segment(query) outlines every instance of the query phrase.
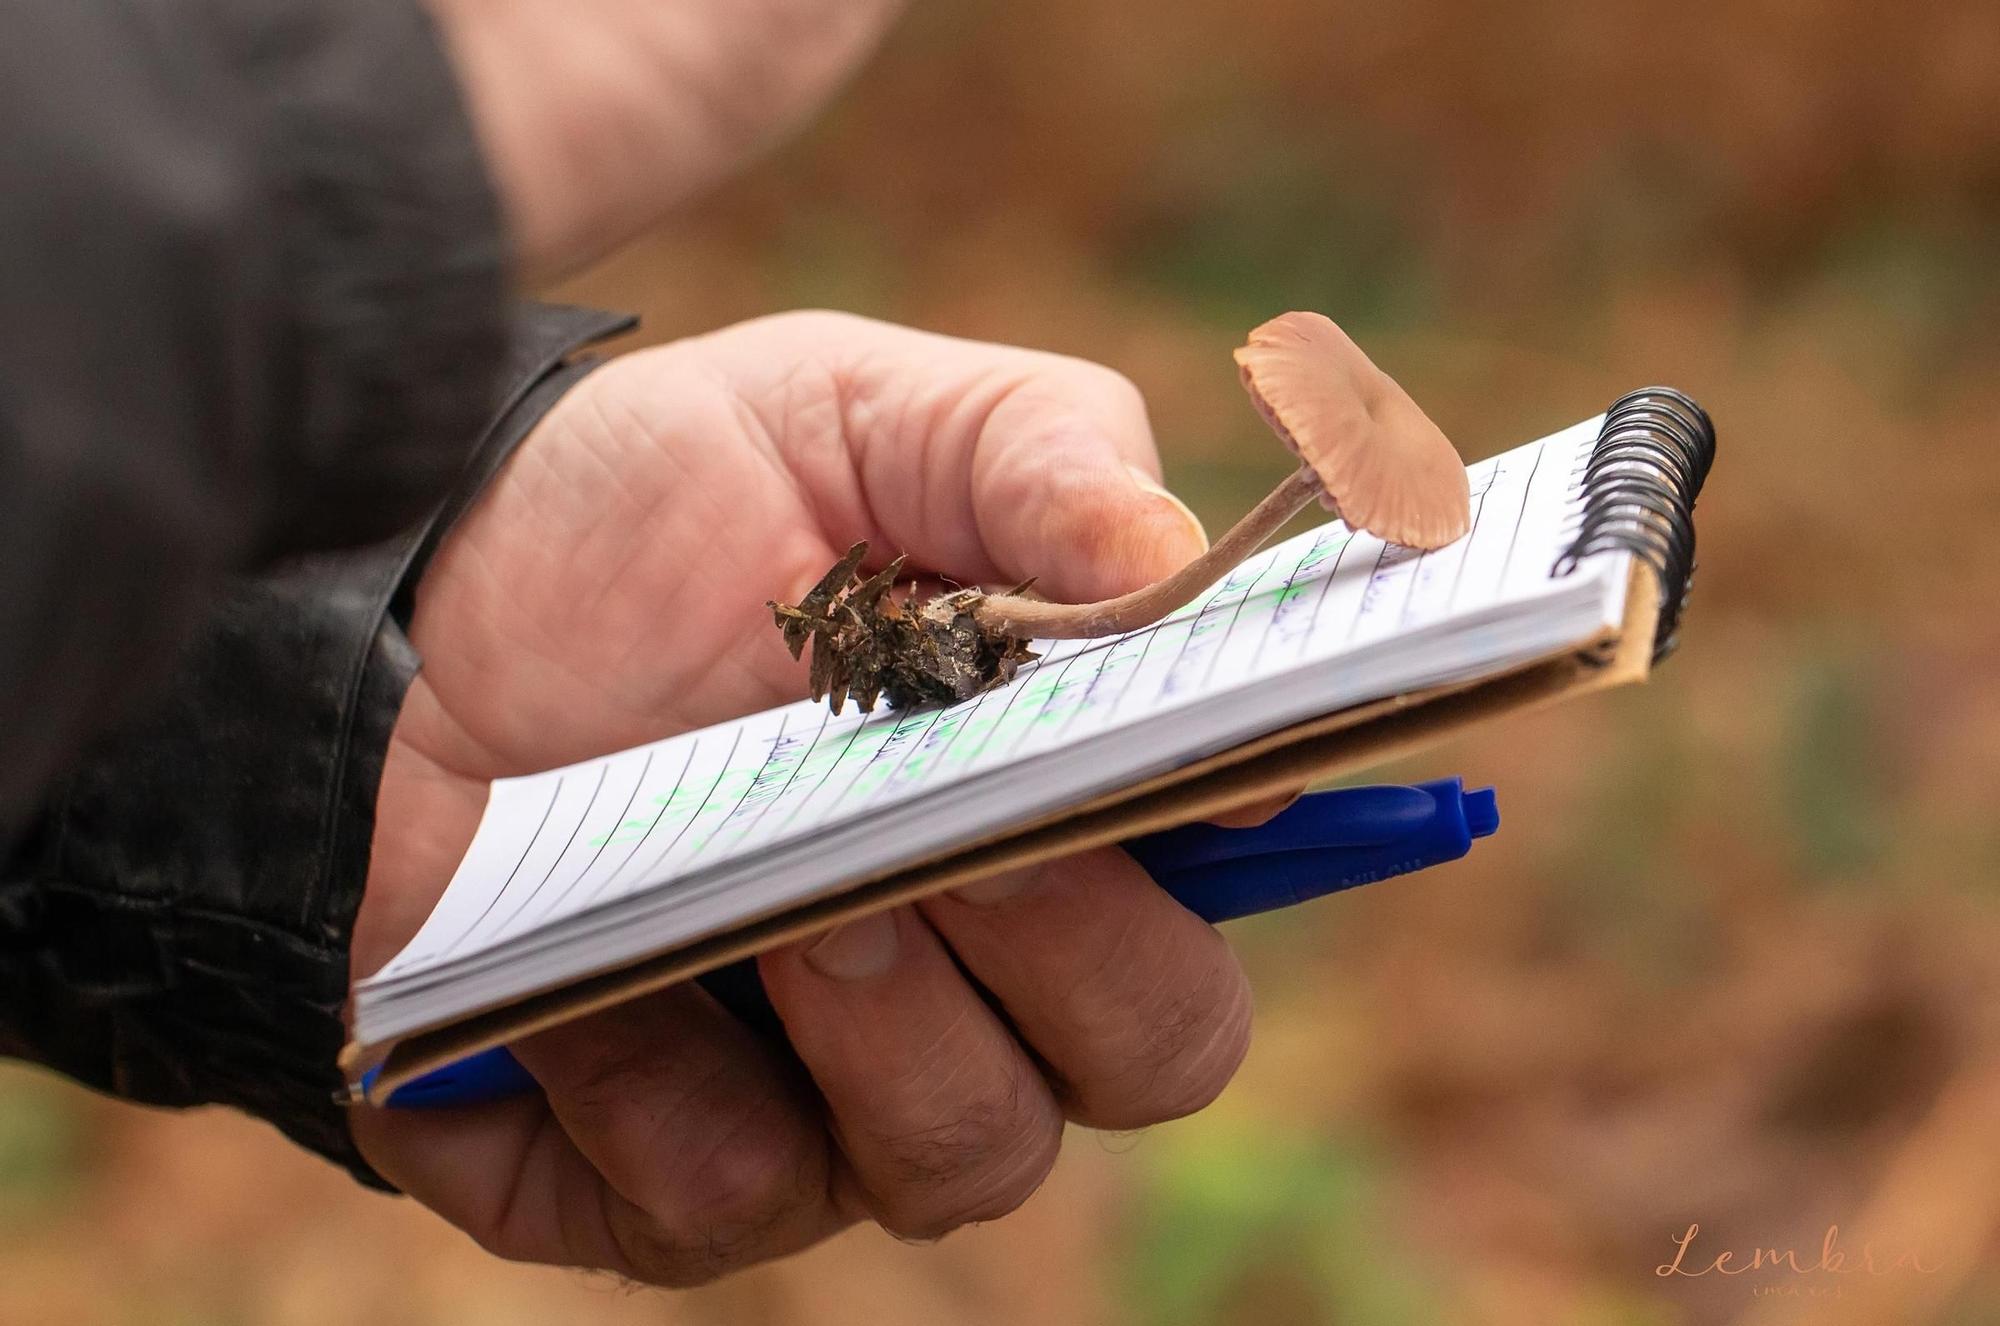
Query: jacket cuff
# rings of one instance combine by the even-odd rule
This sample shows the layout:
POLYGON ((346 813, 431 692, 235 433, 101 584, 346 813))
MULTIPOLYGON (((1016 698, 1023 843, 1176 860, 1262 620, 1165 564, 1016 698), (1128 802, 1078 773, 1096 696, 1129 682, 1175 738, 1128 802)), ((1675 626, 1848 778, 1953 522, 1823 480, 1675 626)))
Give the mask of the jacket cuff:
POLYGON ((98 746, 58 791, 12 861, 0 863, 0 1052, 40 1061, 100 1090, 155 1105, 229 1104, 272 1122, 294 1140, 382 1187, 349 1136, 336 1057, 343 1041, 350 932, 367 875, 375 799, 390 733, 419 661, 390 607, 409 592, 434 546, 551 404, 597 362, 568 358, 575 350, 632 326, 630 318, 545 305, 520 316, 508 365, 512 388, 463 470, 452 494, 421 527, 355 553, 316 555, 233 585, 178 663, 167 695, 140 721, 98 746))

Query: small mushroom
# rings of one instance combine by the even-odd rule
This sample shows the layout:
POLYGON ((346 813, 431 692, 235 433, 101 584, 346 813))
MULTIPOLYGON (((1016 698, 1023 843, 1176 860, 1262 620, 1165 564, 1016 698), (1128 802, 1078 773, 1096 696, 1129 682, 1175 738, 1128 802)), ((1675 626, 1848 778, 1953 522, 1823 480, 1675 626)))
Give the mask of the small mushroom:
POLYGON ((1059 605, 1010 596, 987 596, 976 609, 980 621, 1012 633, 1037 638, 1093 638, 1145 626, 1184 605, 1246 558, 1315 497, 1351 525, 1393 542, 1423 549, 1439 548, 1463 536, 1470 526, 1469 487, 1464 466, 1448 440, 1400 387, 1367 358, 1334 322, 1319 313, 1291 311, 1256 328, 1234 356, 1250 399, 1268 424, 1303 463, 1203 555, 1172 576, 1125 596, 1088 605, 1059 605))
POLYGON ((1317 312, 1290 312, 1259 326, 1234 354, 1245 387, 1262 417, 1278 436, 1317 473, 1326 490, 1325 504, 1351 524, 1388 541, 1426 550, 1442 547, 1465 535, 1471 522, 1466 469, 1449 441, 1399 385, 1377 368, 1336 324, 1317 312))
POLYGON ((831 697, 836 714, 850 692, 868 709, 879 691, 894 705, 962 700, 1010 680, 1034 638, 1095 638, 1139 629, 1185 605, 1263 545, 1285 523, 1316 499, 1355 527, 1407 546, 1430 549, 1455 541, 1469 529, 1469 490, 1464 467, 1447 439, 1393 380, 1379 370, 1332 321, 1316 313, 1292 312, 1257 327, 1234 356, 1258 414, 1303 462, 1252 510, 1180 571, 1130 594, 1089 604, 1057 604, 1024 595, 1025 586, 1003 595, 963 589, 910 606, 885 597, 884 572, 864 581, 857 570, 868 549, 858 543, 799 605, 769 604, 795 659, 811 639, 813 698, 831 697))

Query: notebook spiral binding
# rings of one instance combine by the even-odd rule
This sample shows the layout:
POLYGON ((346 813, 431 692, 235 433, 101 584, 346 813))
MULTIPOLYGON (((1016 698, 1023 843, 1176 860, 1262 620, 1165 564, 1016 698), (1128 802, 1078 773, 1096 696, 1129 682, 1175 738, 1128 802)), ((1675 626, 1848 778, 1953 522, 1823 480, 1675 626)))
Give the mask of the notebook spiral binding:
POLYGON ((1700 405, 1676 389, 1654 385, 1626 394, 1611 405, 1578 480, 1584 494, 1583 511, 1572 538, 1556 561, 1552 575, 1568 575, 1584 557, 1606 550, 1627 549, 1655 569, 1662 589, 1653 660, 1659 661, 1678 644, 1678 627, 1695 571, 1694 505, 1713 461, 1716 439, 1713 423, 1700 405))

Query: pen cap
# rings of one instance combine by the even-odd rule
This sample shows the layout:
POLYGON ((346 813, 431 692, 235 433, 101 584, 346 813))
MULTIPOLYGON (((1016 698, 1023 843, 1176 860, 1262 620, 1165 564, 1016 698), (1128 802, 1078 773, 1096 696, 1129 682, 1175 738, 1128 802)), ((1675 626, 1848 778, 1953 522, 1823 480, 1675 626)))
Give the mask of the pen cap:
POLYGON ((1289 906, 1316 897, 1465 857, 1475 839, 1495 833, 1500 818, 1492 788, 1466 792, 1457 777, 1417 785, 1344 789, 1308 795, 1260 827, 1228 830, 1210 825, 1189 825, 1129 842, 1124 847, 1170 895, 1211 923, 1289 906))

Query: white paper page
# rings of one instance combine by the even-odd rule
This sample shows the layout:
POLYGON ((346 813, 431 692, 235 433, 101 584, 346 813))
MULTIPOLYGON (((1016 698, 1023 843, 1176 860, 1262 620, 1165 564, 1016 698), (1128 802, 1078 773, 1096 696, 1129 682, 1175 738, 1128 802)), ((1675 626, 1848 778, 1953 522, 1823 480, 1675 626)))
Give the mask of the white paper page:
MULTIPOLYGON (((1613 578, 1591 563, 1564 580, 1549 575, 1578 510, 1576 479, 1601 421, 1591 420, 1470 468, 1474 529, 1449 548, 1419 555, 1332 522, 1251 559, 1196 603, 1153 626, 1111 640, 1049 643, 1011 685, 949 708, 831 716, 823 703, 801 702, 571 767, 495 783, 478 834, 434 913, 404 951, 358 991, 364 1018, 372 993, 385 984, 423 985, 502 946, 520 947, 549 926, 579 924, 627 899, 699 893, 701 881, 795 846, 838 840, 841 830, 918 810, 929 798, 973 780, 997 785, 1113 735, 1155 732, 1165 753, 1195 758, 1174 748, 1174 714, 1227 701, 1242 712, 1240 740, 1257 730, 1258 698, 1309 672, 1362 656, 1378 659, 1404 635, 1446 627, 1463 632, 1473 659, 1504 656, 1507 622, 1538 599, 1575 594, 1583 581, 1613 578)), ((1421 658, 1383 694, 1432 681, 1421 658)), ((1605 592, 1601 609, 1611 623, 1622 597, 1605 592)))

